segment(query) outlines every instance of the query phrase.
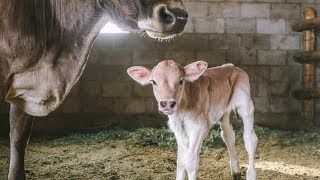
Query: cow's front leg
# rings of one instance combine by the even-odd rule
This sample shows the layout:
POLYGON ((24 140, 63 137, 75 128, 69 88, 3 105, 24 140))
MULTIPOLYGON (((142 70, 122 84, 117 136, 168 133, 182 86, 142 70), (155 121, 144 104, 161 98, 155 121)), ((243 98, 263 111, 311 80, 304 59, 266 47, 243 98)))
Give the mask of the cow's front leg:
POLYGON ((19 109, 14 105, 11 105, 10 114, 10 163, 8 179, 11 180, 18 180, 25 179, 24 164, 25 149, 27 145, 32 127, 33 117, 33 116, 27 114, 23 111, 19 109))
POLYGON ((199 124, 195 125, 193 129, 191 131, 189 135, 189 147, 188 151, 185 155, 185 165, 188 175, 188 179, 191 180, 195 180, 197 176, 197 172, 199 167, 199 156, 201 149, 202 143, 204 139, 207 135, 208 129, 207 131, 207 127, 203 125, 203 127, 200 122, 199 124))

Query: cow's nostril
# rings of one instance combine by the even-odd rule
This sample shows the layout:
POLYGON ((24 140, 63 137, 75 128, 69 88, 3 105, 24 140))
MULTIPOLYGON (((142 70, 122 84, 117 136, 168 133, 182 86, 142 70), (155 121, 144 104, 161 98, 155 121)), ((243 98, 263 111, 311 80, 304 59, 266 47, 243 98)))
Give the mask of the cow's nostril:
POLYGON ((165 7, 163 8, 159 11, 159 16, 161 20, 162 20, 164 24, 169 25, 173 25, 175 22, 177 18, 176 19, 176 15, 169 11, 168 8, 165 7))
POLYGON ((184 7, 170 7, 166 5, 161 4, 159 5, 154 7, 153 14, 152 13, 154 20, 155 18, 155 25, 154 23, 155 28, 158 28, 157 32, 158 31, 164 33, 173 33, 178 34, 182 32, 184 32, 183 31, 188 19, 188 13, 182 8, 184 7))
POLYGON ((172 101, 170 104, 170 107, 173 108, 175 107, 176 103, 176 101, 172 101))

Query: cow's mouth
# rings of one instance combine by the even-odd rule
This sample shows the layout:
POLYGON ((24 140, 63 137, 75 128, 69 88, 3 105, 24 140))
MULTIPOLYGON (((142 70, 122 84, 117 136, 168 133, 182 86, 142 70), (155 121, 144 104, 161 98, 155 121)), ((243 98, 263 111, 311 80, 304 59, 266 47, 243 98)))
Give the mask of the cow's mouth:
MULTIPOLYGON (((177 35, 179 34, 175 33, 170 33, 158 32, 151 30, 147 30, 145 31, 151 38, 158 39, 170 39, 176 36, 177 35)), ((179 33, 180 34, 183 32, 179 33)))

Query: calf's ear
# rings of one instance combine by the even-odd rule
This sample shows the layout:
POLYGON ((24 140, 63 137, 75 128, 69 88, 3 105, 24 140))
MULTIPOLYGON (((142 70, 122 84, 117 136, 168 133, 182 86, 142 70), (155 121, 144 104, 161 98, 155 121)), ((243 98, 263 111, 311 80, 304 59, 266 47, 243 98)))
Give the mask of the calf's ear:
POLYGON ((206 69, 208 65, 207 62, 203 61, 198 61, 191 63, 184 67, 185 71, 185 80, 192 82, 198 79, 203 73, 206 69))
POLYGON ((127 69, 127 74, 128 72, 129 76, 142 85, 146 85, 150 83, 150 80, 151 70, 150 70, 147 68, 140 66, 135 66, 131 67, 127 69))

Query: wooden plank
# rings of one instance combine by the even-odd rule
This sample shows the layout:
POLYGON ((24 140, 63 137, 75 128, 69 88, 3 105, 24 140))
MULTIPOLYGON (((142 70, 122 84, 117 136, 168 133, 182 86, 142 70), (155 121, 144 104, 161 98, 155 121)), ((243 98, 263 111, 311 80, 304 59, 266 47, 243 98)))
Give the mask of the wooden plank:
POLYGON ((311 19, 305 20, 303 20, 299 22, 292 23, 291 27, 293 31, 300 32, 304 31, 305 30, 309 30, 315 28, 315 29, 319 29, 320 27, 320 17, 316 17, 311 19))
POLYGON ((320 89, 297 89, 299 90, 295 90, 292 92, 292 96, 297 99, 300 100, 307 100, 320 98, 320 89))
POLYGON ((303 102, 303 106, 304 110, 302 114, 304 119, 304 121, 311 122, 313 122, 314 121, 315 111, 314 99, 310 100, 304 100, 303 102))
POLYGON ((295 60, 295 62, 302 63, 300 64, 315 63, 320 62, 320 51, 307 51, 303 52, 296 52, 293 56, 295 60))

